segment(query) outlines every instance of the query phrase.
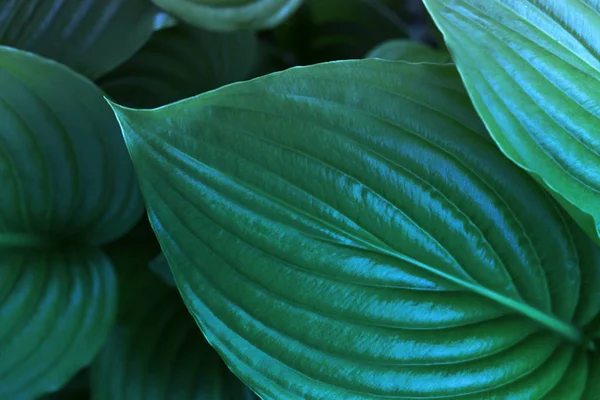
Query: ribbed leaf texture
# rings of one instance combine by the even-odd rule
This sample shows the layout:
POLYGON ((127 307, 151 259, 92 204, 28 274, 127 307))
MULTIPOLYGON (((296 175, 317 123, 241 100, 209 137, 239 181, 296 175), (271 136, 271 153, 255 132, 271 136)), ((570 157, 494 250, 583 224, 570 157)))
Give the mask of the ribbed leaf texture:
POLYGON ((550 189, 586 231, 600 243, 597 236, 600 219, 600 139, 597 133, 600 109, 597 105, 600 91, 600 0, 425 0, 426 4, 445 38, 476 108, 503 152, 516 163, 531 173, 550 189))
POLYGON ((6 47, 0 47, 0 182, 2 190, 0 200, 0 399, 27 400, 58 389, 93 358, 110 331, 116 312, 116 281, 110 260, 97 247, 118 238, 133 226, 142 214, 142 201, 131 164, 116 121, 103 100, 101 91, 88 80, 59 64, 32 54, 6 47))
POLYGON ((386 399, 445 397, 467 399, 597 399, 599 358, 597 347, 600 303, 600 251, 532 179, 502 155, 481 125, 453 65, 417 64, 371 59, 295 68, 243 83, 235 84, 157 110, 137 111, 114 105, 141 183, 150 218, 188 308, 211 343, 230 366, 262 399, 386 399))
POLYGON ((109 71, 128 58, 142 46, 149 38, 161 16, 160 11, 147 0, 0 0, 0 44, 34 52, 68 65, 84 75, 95 78, 109 71))

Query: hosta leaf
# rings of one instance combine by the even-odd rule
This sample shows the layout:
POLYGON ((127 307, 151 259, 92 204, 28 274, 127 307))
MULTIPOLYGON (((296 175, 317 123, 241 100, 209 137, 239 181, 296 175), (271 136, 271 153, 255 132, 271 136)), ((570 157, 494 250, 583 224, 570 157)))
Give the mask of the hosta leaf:
POLYGON ((15 400, 36 398, 43 393, 56 390, 80 368, 88 364, 103 344, 113 323, 116 307, 116 281, 109 259, 97 250, 75 252, 11 253, 3 252, 0 264, 0 349, 0 398, 15 400))
POLYGON ((141 287, 137 283, 125 289, 134 290, 136 297, 143 297, 145 301, 137 303, 135 309, 127 320, 122 322, 113 332, 104 348, 92 365, 92 399, 97 400, 124 400, 169 398, 185 400, 248 400, 256 398, 249 389, 238 380, 228 369, 215 351, 208 344, 184 305, 178 292, 168 287, 148 271, 138 270, 137 280, 145 283, 141 287))
POLYGON ((115 101, 128 106, 143 108, 150 108, 163 105, 213 89, 237 81, 248 79, 256 66, 258 51, 256 36, 253 32, 242 31, 233 33, 217 33, 193 29, 183 26, 179 26, 156 32, 148 43, 133 57, 120 67, 102 79, 99 84, 115 101))
POLYGON ((168 263, 164 255, 160 253, 160 255, 153 259, 149 264, 149 268, 167 284, 171 286, 175 286, 175 284, 173 276, 168 263))
POLYGON ((548 1, 542 0, 425 0, 427 6, 444 35, 475 106, 498 144, 507 156, 565 199, 565 206, 588 232, 596 238, 600 218, 600 141, 596 132, 600 111, 596 104, 600 85, 600 2, 593 0, 548 1))
POLYGON ((114 317, 115 280, 110 262, 95 246, 116 239, 128 230, 141 215, 142 205, 133 170, 116 121, 100 92, 91 82, 61 65, 32 54, 0 46, 0 180, 2 191, 0 206, 0 399, 33 399, 46 392, 56 390, 91 359, 107 335, 114 317))
POLYGON ((111 70, 128 58, 148 40, 156 25, 165 20, 163 14, 147 0, 0 0, 0 44, 34 52, 68 65, 88 77, 95 78, 111 70))
POLYGON ((218 31, 231 31, 243 29, 261 29, 272 28, 293 14, 301 4, 303 0, 151 0, 157 5, 178 18, 192 25, 202 28, 218 31))
POLYGON ((380 58, 390 60, 414 62, 452 63, 450 55, 446 52, 438 50, 419 42, 402 39, 394 39, 382 43, 371 50, 366 56, 366 58, 380 58))
POLYGON ((486 133, 452 65, 416 64, 370 59, 296 68, 250 81, 228 86, 166 107, 144 111, 115 107, 142 186, 151 221, 186 304, 211 343, 233 369, 264 399, 368 399, 456 397, 463 399, 538 399, 553 390, 567 393, 565 399, 577 399, 595 383, 590 365, 597 362, 590 330, 600 311, 600 251, 527 174, 503 157, 486 133))

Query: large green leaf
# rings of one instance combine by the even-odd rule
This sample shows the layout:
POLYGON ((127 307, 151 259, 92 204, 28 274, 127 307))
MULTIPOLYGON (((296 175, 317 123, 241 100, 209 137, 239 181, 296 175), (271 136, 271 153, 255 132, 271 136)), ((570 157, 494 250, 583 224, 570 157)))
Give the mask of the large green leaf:
POLYGON ((231 31, 243 29, 261 29, 272 28, 293 14, 301 4, 303 0, 151 0, 157 5, 178 18, 192 25, 202 28, 218 31, 231 31))
POLYGON ((112 264, 96 247, 123 235, 141 217, 142 205, 132 166, 115 118, 103 100, 101 91, 89 81, 64 66, 32 54, 0 46, 0 182, 2 189, 0 203, 0 398, 15 400, 36 398, 43 393, 56 390, 92 359, 107 335, 115 315, 114 299, 116 287, 112 264))
POLYGON ((133 292, 134 296, 145 300, 136 303, 127 320, 123 320, 112 333, 106 345, 92 365, 92 399, 97 400, 175 399, 182 400, 248 400, 257 398, 228 369, 215 351, 208 344, 184 305, 178 292, 167 286, 151 273, 143 265, 137 265, 135 280, 124 281, 122 290, 133 292))
POLYGON ((163 105, 213 89, 223 85, 249 78, 257 64, 258 48, 256 36, 253 32, 242 31, 233 33, 217 33, 193 29, 183 26, 157 31, 148 43, 133 57, 120 67, 102 79, 99 84, 114 100, 124 105, 141 108, 150 108, 163 105))
POLYGON ((596 0, 573 0, 557 1, 535 0, 426 0, 427 6, 443 33, 476 108, 503 152, 520 166, 529 171, 555 193, 563 197, 565 206, 588 232, 596 238, 600 218, 600 136, 596 133, 600 112, 597 106, 600 90, 600 3, 596 0))
POLYGON ((0 0, 0 44, 28 50, 59 61, 90 77, 95 78, 112 69, 128 58, 148 40, 157 23, 161 23, 165 17, 147 0, 0 0))
POLYGON ((142 186, 151 221, 186 304, 211 343, 233 369, 264 399, 369 399, 453 397, 464 399, 538 398, 593 399, 595 382, 590 365, 599 361, 591 338, 599 336, 593 328, 600 318, 600 251, 537 184, 499 152, 481 125, 453 65, 417 64, 371 59, 295 68, 243 83, 235 84, 156 110, 137 111, 114 106, 142 186))

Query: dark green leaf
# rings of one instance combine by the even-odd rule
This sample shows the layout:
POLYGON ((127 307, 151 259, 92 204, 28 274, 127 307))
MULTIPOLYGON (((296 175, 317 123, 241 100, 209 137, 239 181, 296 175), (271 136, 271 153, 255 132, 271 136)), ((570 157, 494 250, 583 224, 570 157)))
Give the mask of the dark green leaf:
POLYGON ((2 190, 0 202, 0 399, 25 400, 56 390, 90 361, 106 337, 114 318, 116 283, 110 261, 95 246, 114 240, 131 228, 141 215, 142 203, 132 167, 115 119, 102 97, 102 92, 89 81, 64 66, 32 54, 6 47, 0 47, 0 179, 2 190))
POLYGON ((0 44, 30 51, 61 62, 89 77, 96 78, 114 68, 128 58, 148 40, 156 25, 165 19, 161 12, 147 0, 0 0, 0 44))
POLYGON ((171 286, 175 286, 175 282, 171 270, 167 261, 163 254, 161 254, 158 256, 149 263, 149 268, 157 275, 167 284, 171 286))
POLYGON ((381 42, 391 38, 408 36, 408 26, 403 18, 396 12, 399 8, 398 1, 362 0, 308 0, 298 13, 275 30, 275 37, 279 47, 295 55, 297 64, 306 65, 318 62, 345 59, 354 59, 363 57, 365 53, 381 42))
POLYGON ((243 29, 261 29, 272 28, 293 14, 301 4, 303 0, 151 0, 157 5, 176 17, 192 25, 202 28, 217 31, 231 31, 243 29))
POLYGON ((475 106, 494 138, 505 154, 521 167, 530 172, 553 192, 563 197, 563 204, 592 237, 597 237, 600 218, 600 141, 597 133, 600 109, 597 105, 600 91, 600 4, 597 0, 580 0, 558 1, 534 0, 425 0, 426 4, 443 33, 475 106))
POLYGON ((73 376, 75 372, 89 363, 103 344, 112 326, 116 309, 116 282, 112 266, 107 257, 97 250, 90 249, 85 251, 35 253, 31 251, 10 253, 3 250, 0 265, 0 398, 14 400, 33 399, 44 393, 57 390, 73 376))
POLYGON ((114 106, 142 185, 151 221, 186 304, 211 343, 231 367, 264 399, 373 399, 451 397, 466 399, 540 399, 552 389, 564 399, 592 399, 596 379, 592 374, 599 355, 591 341, 593 323, 600 318, 600 251, 533 179, 505 158, 485 132, 453 65, 417 64, 371 59, 296 68, 220 89, 153 111, 138 111, 114 106))
POLYGON ((179 26, 174 28, 166 29, 155 33, 149 42, 131 59, 100 81, 100 85, 114 100, 126 105, 141 108, 151 108, 163 105, 213 89, 237 81, 248 79, 256 66, 258 51, 256 36, 251 32, 243 31, 232 33, 215 33, 179 26))
POLYGON ((126 289, 133 291, 136 297, 142 297, 145 301, 137 303, 128 320, 122 322, 112 333, 106 345, 92 366, 92 396, 94 400, 129 400, 166 399, 189 400, 248 400, 256 398, 249 389, 238 380, 228 369, 219 356, 208 344, 184 305, 178 292, 166 286, 147 270, 138 270, 137 281, 144 281, 143 285, 136 284, 126 289))
POLYGON ((417 62, 448 63, 452 62, 450 55, 446 52, 437 50, 422 43, 403 39, 397 39, 384 42, 372 49, 366 56, 366 58, 380 58, 390 60, 417 62))

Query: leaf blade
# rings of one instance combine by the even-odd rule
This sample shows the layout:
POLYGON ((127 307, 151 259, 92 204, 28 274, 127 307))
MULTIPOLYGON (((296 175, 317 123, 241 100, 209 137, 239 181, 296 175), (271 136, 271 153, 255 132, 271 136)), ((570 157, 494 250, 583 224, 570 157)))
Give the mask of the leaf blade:
POLYGON ((60 0, 35 0, 24 3, 18 0, 1 0, 0 5, 0 44, 30 51, 66 64, 90 78, 96 78, 111 70, 128 58, 148 40, 154 28, 155 20, 162 18, 158 10, 145 0, 113 0, 105 1, 89 0, 74 2, 67 2, 60 0), (122 26, 128 26, 128 35, 122 35, 122 26))
POLYGON ((464 1, 425 1, 430 12, 445 35, 474 104, 500 148, 518 165, 528 171, 563 201, 567 209, 587 232, 597 241, 598 163, 597 149, 599 144, 595 134, 594 121, 599 117, 594 105, 594 94, 600 86, 598 82, 600 43, 594 24, 600 21, 600 15, 597 2, 577 1, 566 2, 516 1, 501 1, 485 2, 468 0, 464 1), (475 48, 482 58, 477 60, 468 54, 475 48))
POLYGON ((579 297, 593 294, 597 282, 581 287, 582 276, 595 276, 599 265, 599 250, 577 234, 578 230, 541 188, 499 153, 472 108, 453 65, 417 64, 370 59, 301 67, 225 87, 151 112, 114 107, 139 176, 153 226, 186 304, 210 342, 232 368, 263 398, 365 399, 463 395, 467 398, 519 397, 540 398, 558 384, 581 349, 540 321, 518 314, 480 293, 485 290, 567 324, 569 332, 598 314, 599 306, 580 312, 579 297), (469 377, 457 383, 456 375, 469 377))

